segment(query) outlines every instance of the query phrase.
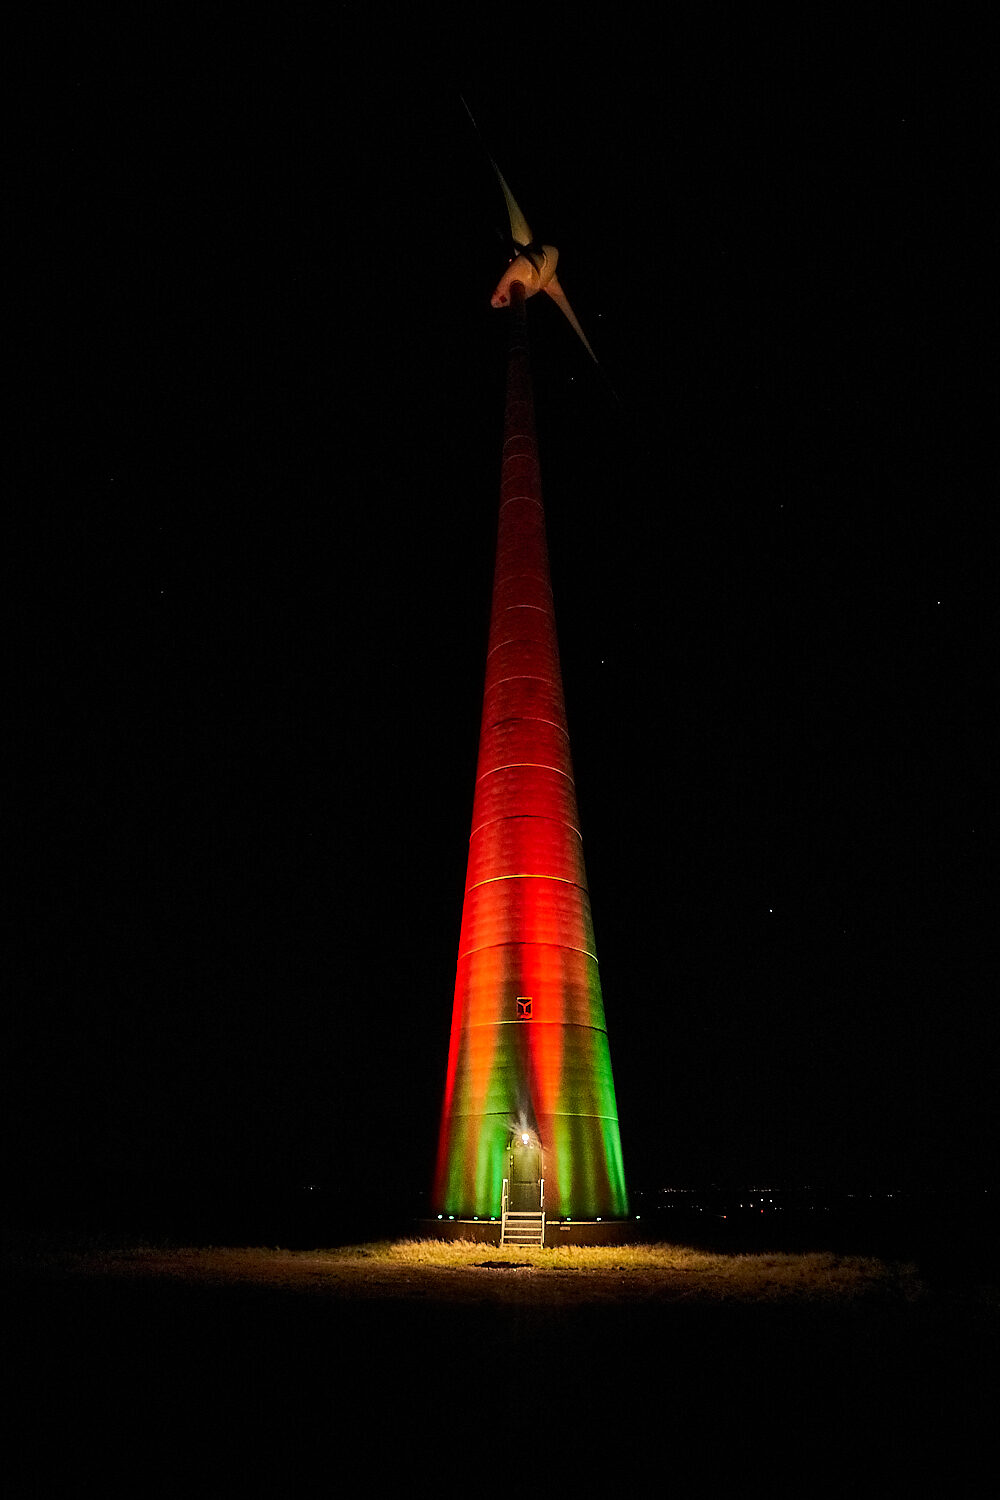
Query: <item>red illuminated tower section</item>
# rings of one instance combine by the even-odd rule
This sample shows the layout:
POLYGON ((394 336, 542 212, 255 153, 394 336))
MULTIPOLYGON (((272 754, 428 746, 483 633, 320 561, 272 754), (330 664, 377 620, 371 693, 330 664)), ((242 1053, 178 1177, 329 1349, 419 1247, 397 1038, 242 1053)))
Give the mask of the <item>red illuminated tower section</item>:
POLYGON ((523 291, 515 282, 512 304, 497 551, 480 742, 445 1094, 434 1193, 436 1210, 461 1217, 498 1215, 511 1138, 526 1131, 541 1144, 547 1214, 580 1219, 623 1216, 628 1210, 616 1106, 562 689, 535 434, 523 291))

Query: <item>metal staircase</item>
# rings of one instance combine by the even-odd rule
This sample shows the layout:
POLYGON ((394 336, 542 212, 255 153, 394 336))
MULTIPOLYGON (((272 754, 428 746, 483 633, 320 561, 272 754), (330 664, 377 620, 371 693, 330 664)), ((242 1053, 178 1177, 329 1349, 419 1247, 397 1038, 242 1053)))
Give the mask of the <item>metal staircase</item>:
MULTIPOLYGON (((504 1178, 503 1185, 500 1245, 515 1245, 521 1247, 544 1247, 545 1214, 543 1205, 535 1210, 512 1210, 509 1206, 508 1180, 504 1178)), ((544 1205, 543 1182, 540 1186, 540 1202, 544 1205)))

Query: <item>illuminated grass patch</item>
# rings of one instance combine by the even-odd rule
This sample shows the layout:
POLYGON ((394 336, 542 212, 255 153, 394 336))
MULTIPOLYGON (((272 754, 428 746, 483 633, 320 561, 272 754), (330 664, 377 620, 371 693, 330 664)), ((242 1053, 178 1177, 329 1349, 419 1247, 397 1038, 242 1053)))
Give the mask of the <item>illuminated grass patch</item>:
POLYGON ((35 1269, 75 1278, 180 1282, 222 1287, 238 1285, 340 1298, 417 1297, 444 1302, 478 1302, 492 1297, 564 1304, 627 1302, 852 1304, 861 1301, 914 1303, 927 1294, 915 1265, 829 1252, 721 1254, 670 1244, 610 1246, 502 1247, 475 1242, 411 1239, 305 1251, 258 1247, 170 1247, 134 1246, 30 1257, 35 1269))
POLYGON ((581 1273, 581 1280, 615 1278, 625 1291, 630 1282, 649 1290, 657 1287, 668 1296, 674 1289, 711 1298, 767 1299, 792 1297, 811 1300, 848 1299, 871 1295, 904 1295, 908 1300, 919 1296, 923 1290, 915 1266, 866 1257, 842 1256, 827 1252, 798 1253, 720 1254, 669 1244, 610 1246, 559 1246, 549 1249, 489 1246, 469 1241, 406 1240, 358 1248, 351 1252, 389 1267, 460 1271, 500 1269, 506 1264, 542 1278, 565 1272, 581 1273))

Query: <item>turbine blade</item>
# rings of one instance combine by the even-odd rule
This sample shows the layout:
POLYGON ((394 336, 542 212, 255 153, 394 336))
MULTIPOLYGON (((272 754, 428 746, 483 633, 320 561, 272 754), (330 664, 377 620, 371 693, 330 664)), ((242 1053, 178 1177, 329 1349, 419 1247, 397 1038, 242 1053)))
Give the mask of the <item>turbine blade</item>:
POLYGON ((532 244, 533 234, 507 183, 488 149, 473 115, 464 96, 459 97, 483 150, 487 157, 500 183, 506 202, 512 238, 520 248, 532 244))
POLYGON ((511 228, 511 235, 516 244, 521 247, 531 244, 533 240, 533 234, 505 179, 494 161, 493 165, 505 197, 511 228))
POLYGON ((544 289, 560 308, 578 335, 594 362, 598 363, 597 358, 583 331, 559 282, 557 276, 553 276, 544 289))

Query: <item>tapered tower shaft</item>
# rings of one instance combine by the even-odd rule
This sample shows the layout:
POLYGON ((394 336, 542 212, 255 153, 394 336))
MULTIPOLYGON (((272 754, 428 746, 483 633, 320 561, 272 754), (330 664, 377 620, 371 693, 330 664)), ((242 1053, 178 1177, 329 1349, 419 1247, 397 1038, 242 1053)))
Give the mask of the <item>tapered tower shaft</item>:
POLYGON ((498 534, 480 742, 445 1094, 434 1193, 437 1210, 461 1216, 498 1214, 509 1143, 514 1132, 529 1131, 541 1143, 548 1214, 584 1218, 624 1215, 627 1205, 616 1104, 584 862, 559 661, 536 443, 523 288, 513 283, 498 534))

